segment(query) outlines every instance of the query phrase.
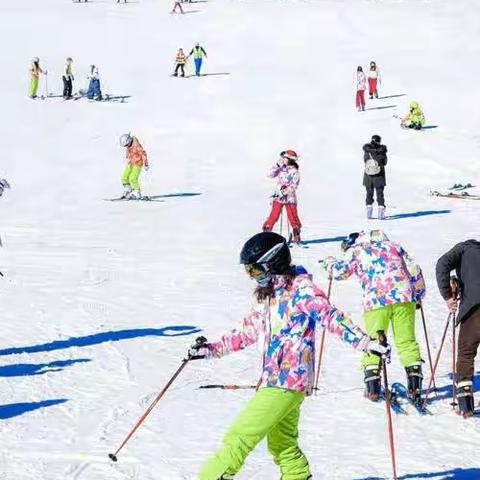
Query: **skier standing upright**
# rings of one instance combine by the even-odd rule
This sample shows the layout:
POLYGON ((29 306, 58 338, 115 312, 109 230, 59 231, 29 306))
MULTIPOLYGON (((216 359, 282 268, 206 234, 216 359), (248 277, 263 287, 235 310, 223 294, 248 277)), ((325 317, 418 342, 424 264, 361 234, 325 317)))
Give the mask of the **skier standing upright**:
POLYGON ((367 80, 364 72, 361 66, 358 65, 355 79, 356 83, 356 103, 357 111, 365 111, 365 92, 367 84, 367 80))
POLYGON ((64 88, 63 89, 63 99, 67 100, 72 98, 73 83, 74 77, 72 71, 72 66, 73 60, 71 57, 67 57, 64 67, 62 79, 64 88))
POLYGON ((145 151, 136 137, 129 133, 121 136, 120 139, 120 145, 126 148, 126 154, 127 164, 124 169, 122 176, 122 183, 124 187, 124 191, 122 198, 133 200, 138 200, 142 199, 139 181, 139 177, 144 166, 147 171, 149 168, 149 164, 146 152, 145 151))
POLYGON ((94 99, 98 101, 102 101, 102 96, 101 89, 99 73, 98 68, 94 65, 90 65, 90 71, 87 77, 88 84, 87 97, 89 99, 94 99))
POLYGON ((278 220, 284 206, 286 209, 288 220, 292 228, 292 241, 298 244, 301 240, 300 235, 302 225, 298 215, 297 206, 297 199, 296 192, 300 182, 300 178, 297 153, 292 150, 285 150, 280 153, 280 157, 276 164, 270 170, 269 177, 277 179, 277 187, 272 199, 271 211, 263 226, 263 231, 271 231, 278 220))
POLYGON ((385 217, 385 208, 384 189, 386 185, 386 178, 385 167, 387 164, 387 147, 381 144, 381 137, 378 135, 373 135, 371 141, 363 146, 365 170, 364 171, 363 184, 366 189, 366 198, 367 218, 372 219, 374 196, 374 189, 378 206, 378 218, 382 221, 385 217))
POLYGON ((452 314, 457 314, 456 321, 460 328, 458 339, 458 355, 456 360, 457 382, 456 392, 460 414, 466 418, 474 415, 473 379, 475 368, 475 359, 480 343, 480 242, 475 240, 467 240, 456 245, 439 259, 436 266, 436 275, 438 287, 442 296, 445 300, 448 308, 452 314), (452 282, 450 275, 454 269, 457 275, 457 281, 452 282), (458 309, 458 299, 461 301, 458 309))
MULTIPOLYGON (((29 90, 28 94, 30 98, 35 99, 37 96, 38 87, 39 83, 39 78, 40 74, 47 75, 47 71, 42 69, 40 65, 40 61, 38 57, 34 57, 32 60, 32 63, 29 70, 30 74, 30 79, 29 90)), ((48 96, 48 91, 47 94, 48 96)))
POLYGON ((370 99, 377 98, 378 100, 378 84, 381 83, 381 79, 380 72, 375 62, 371 60, 368 75, 368 83, 369 95, 370 99))
POLYGON ((185 77, 185 66, 187 59, 187 58, 182 48, 179 48, 179 49, 176 55, 175 62, 175 69, 173 75, 174 76, 178 76, 178 72, 180 69, 181 73, 181 77, 185 77))
POLYGON ((194 59, 195 69, 195 75, 200 77, 200 73, 203 61, 203 57, 208 58, 207 54, 203 47, 197 42, 190 52, 187 58, 187 59, 191 57, 192 55, 194 59))
MULTIPOLYGON (((415 334, 415 319, 416 307, 425 295, 425 284, 421 268, 412 260, 402 246, 389 240, 385 233, 379 229, 368 232, 351 233, 342 243, 343 258, 328 257, 320 263, 333 280, 344 280, 354 275, 358 277, 363 290, 364 326, 368 335, 375 338, 380 330, 387 332, 390 323, 392 327, 393 337, 400 360, 406 371, 408 384, 408 393, 414 402, 420 402, 422 383, 422 363, 420 351, 415 334)), ((378 357, 368 354, 364 354, 361 364, 364 370, 365 396, 374 401, 379 400, 381 383, 378 357)))
POLYGON ((177 7, 179 8, 180 12, 180 13, 184 14, 184 11, 181 5, 181 1, 179 0, 175 0, 174 2, 174 6, 171 12, 169 13, 176 13, 177 7))
POLYGON ((221 448, 203 465, 199 474, 199 480, 230 480, 241 468, 246 458, 256 445, 266 437, 268 449, 281 471, 281 478, 293 480, 307 480, 312 478, 307 460, 298 445, 298 427, 301 405, 305 397, 311 394, 313 388, 315 349, 315 330, 317 322, 357 351, 373 353, 388 357, 389 349, 372 340, 340 311, 330 304, 324 292, 313 283, 311 276, 303 268, 292 265, 290 251, 284 237, 272 232, 265 232, 255 235, 246 242, 240 254, 240 263, 244 265, 247 274, 258 283, 253 296, 251 311, 244 317, 240 327, 212 342, 208 342, 205 337, 199 337, 189 350, 189 355, 216 358, 241 350, 262 340, 263 344, 263 368, 257 391, 238 416, 224 437, 221 448))

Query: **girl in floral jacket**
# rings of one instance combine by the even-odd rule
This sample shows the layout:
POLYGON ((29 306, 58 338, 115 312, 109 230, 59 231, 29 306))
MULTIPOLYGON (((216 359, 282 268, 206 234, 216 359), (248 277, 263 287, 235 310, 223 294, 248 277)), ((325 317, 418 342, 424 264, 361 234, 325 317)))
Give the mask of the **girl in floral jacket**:
MULTIPOLYGON (((425 295, 425 283, 421 268, 415 263, 400 245, 390 241, 382 230, 374 230, 370 232, 351 233, 342 244, 342 248, 345 252, 343 258, 338 260, 330 256, 321 262, 333 280, 344 280, 354 275, 359 279, 363 292, 364 323, 366 331, 371 337, 376 337, 379 330, 387 331, 391 322, 394 340, 400 360, 407 374, 409 392, 415 401, 420 401, 422 377, 421 356, 415 333, 415 310, 425 295)), ((377 357, 365 353, 361 362, 365 372, 366 396, 372 400, 378 400, 380 392, 379 362, 377 357)))
POLYGON ((254 236, 246 242, 240 255, 240 260, 247 272, 257 283, 251 311, 244 317, 240 327, 212 342, 208 342, 205 337, 199 337, 189 351, 189 356, 212 358, 218 358, 257 343, 260 338, 263 343, 263 368, 256 392, 225 435, 222 446, 203 466, 199 475, 200 480, 212 480, 231 479, 240 469, 247 456, 263 438, 267 438, 268 448, 280 470, 283 478, 291 480, 306 480, 311 478, 308 462, 298 445, 298 425, 301 405, 305 396, 311 394, 314 376, 315 330, 317 323, 358 351, 371 352, 388 357, 389 349, 372 340, 340 311, 330 304, 324 292, 314 284, 310 275, 301 267, 292 266, 289 247, 284 237, 272 232, 264 232, 254 236))
POLYGON ((301 222, 298 215, 296 191, 299 185, 300 179, 298 160, 298 156, 295 151, 291 150, 281 152, 279 160, 269 173, 269 178, 276 178, 277 182, 277 187, 273 197, 270 214, 263 226, 263 231, 271 231, 278 220, 284 206, 286 209, 288 220, 292 228, 293 238, 293 242, 300 243, 301 222))

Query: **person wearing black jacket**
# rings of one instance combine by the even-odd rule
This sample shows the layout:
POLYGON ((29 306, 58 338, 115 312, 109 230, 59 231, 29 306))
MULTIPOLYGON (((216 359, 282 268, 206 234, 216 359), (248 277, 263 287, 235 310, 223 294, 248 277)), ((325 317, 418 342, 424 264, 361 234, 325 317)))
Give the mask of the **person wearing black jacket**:
POLYGON ((363 181, 366 191, 367 218, 371 219, 372 217, 374 198, 374 189, 378 206, 378 218, 383 220, 385 217, 385 209, 384 190, 386 183, 385 167, 387 163, 387 147, 381 144, 381 137, 378 135, 373 135, 371 141, 363 146, 365 167, 363 181), (372 170, 374 172, 378 171, 377 173, 371 174, 372 170))
POLYGON ((456 245, 439 259, 436 266, 436 275, 438 287, 442 296, 445 300, 449 311, 453 314, 457 313, 456 321, 460 328, 458 339, 458 353, 456 366, 457 374, 457 395, 460 413, 465 417, 472 416, 474 411, 473 385, 474 367, 475 359, 480 342, 480 242, 475 240, 467 240, 456 245), (452 270, 456 270, 457 280, 451 281, 450 274, 452 270), (457 307, 458 298, 461 302, 457 307))

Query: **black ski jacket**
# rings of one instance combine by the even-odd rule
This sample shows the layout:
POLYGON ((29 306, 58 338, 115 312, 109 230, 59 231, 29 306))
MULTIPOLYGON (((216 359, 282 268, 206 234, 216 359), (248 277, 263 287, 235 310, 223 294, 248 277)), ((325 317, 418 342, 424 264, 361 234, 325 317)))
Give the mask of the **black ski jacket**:
POLYGON ((363 181, 363 185, 368 188, 386 187, 386 180, 385 167, 387 164, 387 147, 384 145, 373 143, 368 143, 363 146, 364 156, 364 162, 370 159, 370 156, 378 162, 381 168, 380 174, 374 175, 368 175, 364 173, 363 181))
POLYGON ((436 275, 438 287, 443 298, 448 301, 452 294, 450 283, 450 271, 455 270, 458 278, 458 282, 460 297, 460 304, 457 316, 457 325, 467 319, 480 304, 480 242, 475 240, 467 240, 456 245, 449 251, 439 258, 436 267, 436 275))

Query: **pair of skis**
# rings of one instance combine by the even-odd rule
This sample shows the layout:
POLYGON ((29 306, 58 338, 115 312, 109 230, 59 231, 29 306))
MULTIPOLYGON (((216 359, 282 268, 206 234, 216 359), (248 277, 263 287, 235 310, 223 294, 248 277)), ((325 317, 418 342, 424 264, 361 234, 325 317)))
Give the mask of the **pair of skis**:
POLYGON ((390 397, 390 401, 391 409, 397 414, 408 414, 408 411, 404 407, 405 403, 407 403, 414 407, 417 412, 422 416, 427 415, 433 415, 424 405, 421 397, 417 400, 412 399, 408 394, 406 387, 400 383, 394 383, 389 391, 390 397))

